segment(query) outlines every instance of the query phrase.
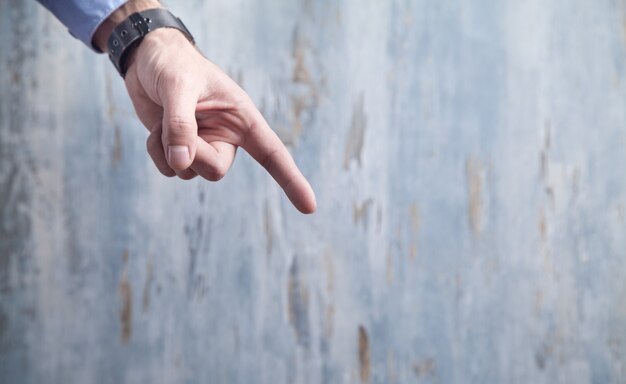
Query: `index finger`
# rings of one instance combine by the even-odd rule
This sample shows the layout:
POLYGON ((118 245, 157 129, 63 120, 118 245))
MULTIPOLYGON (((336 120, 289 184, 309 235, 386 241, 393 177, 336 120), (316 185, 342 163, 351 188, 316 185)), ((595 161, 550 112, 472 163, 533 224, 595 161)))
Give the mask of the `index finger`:
POLYGON ((316 209, 316 199, 312 188, 295 163, 291 155, 277 135, 269 126, 259 111, 255 107, 251 107, 246 112, 251 117, 252 124, 244 141, 243 147, 258 163, 262 165, 281 187, 294 206, 301 212, 307 214, 313 213, 316 209))

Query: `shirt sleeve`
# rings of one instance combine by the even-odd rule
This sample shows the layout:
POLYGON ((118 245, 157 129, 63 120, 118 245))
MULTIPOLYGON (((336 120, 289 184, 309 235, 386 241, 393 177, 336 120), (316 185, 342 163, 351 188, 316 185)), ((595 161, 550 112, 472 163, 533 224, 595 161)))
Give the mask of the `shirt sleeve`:
POLYGON ((80 40, 95 51, 100 52, 92 43, 93 36, 98 27, 111 13, 128 1, 126 0, 37 0, 56 16, 68 29, 71 35, 80 40))

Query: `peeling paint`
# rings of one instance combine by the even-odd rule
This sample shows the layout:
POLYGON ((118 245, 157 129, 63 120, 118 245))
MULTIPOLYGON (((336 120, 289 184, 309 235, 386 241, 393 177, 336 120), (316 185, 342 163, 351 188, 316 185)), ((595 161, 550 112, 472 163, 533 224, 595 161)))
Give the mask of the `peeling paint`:
POLYGON ((436 367, 435 362, 433 358, 430 357, 423 360, 413 362, 412 367, 415 374, 418 378, 422 378, 434 376, 436 372, 436 367))
POLYGON ((324 269, 326 273, 326 292, 330 295, 334 294, 335 286, 335 267, 333 257, 333 253, 326 250, 324 258, 324 269))
POLYGON ((554 275, 555 271, 553 263, 551 259, 551 249, 548 243, 549 230, 547 217, 546 216, 546 210, 542 208, 539 214, 538 225, 537 223, 539 234, 540 244, 539 244, 545 272, 551 275, 554 275))
POLYGON ((292 47, 293 70, 291 80, 293 84, 292 92, 289 97, 291 102, 291 123, 292 129, 287 131, 283 129, 279 131, 279 135, 286 145, 295 146, 303 132, 306 124, 305 117, 313 114, 319 103, 320 95, 320 86, 319 82, 315 80, 308 63, 307 59, 311 57, 310 53, 311 49, 310 45, 298 28, 294 28, 293 34, 292 47))
POLYGON ((304 129, 303 119, 302 114, 308 109, 309 105, 309 100, 307 96, 292 96, 292 108, 293 124, 293 128, 290 139, 286 139, 288 144, 294 145, 296 144, 304 129))
POLYGON ((359 369, 359 375, 361 383, 371 383, 371 355, 369 337, 367 332, 364 326, 360 325, 358 329, 358 347, 359 369))
POLYGON ((541 209, 538 222, 538 227, 539 231, 541 244, 545 247, 545 245, 547 241, 547 223, 546 219, 545 210, 541 209))
POLYGON ((125 344, 129 342, 132 332, 132 288, 128 276, 128 257, 129 259, 128 250, 123 253, 124 267, 119 284, 118 289, 122 302, 122 306, 120 311, 121 333, 121 341, 125 344))
POLYGON ((374 203, 372 199, 368 199, 359 204, 353 202, 353 221, 355 225, 360 223, 363 224, 364 228, 367 229, 368 223, 369 212, 374 203))
POLYGON ((333 259, 333 254, 329 251, 324 253, 323 264, 326 274, 326 296, 324 308, 324 336, 327 340, 332 337, 334 330, 334 326, 335 306, 334 302, 335 280, 335 267, 333 259))
POLYGON ((324 325, 324 338, 328 340, 333 336, 334 332, 335 304, 331 302, 324 306, 324 316, 325 320, 324 325))
POLYGON ((463 280, 460 274, 456 272, 455 277, 455 299, 457 304, 462 300, 465 290, 465 288, 463 280))
POLYGON ((307 45, 297 30, 294 31, 293 49, 292 54, 294 62, 294 66, 292 78, 293 82, 297 83, 312 84, 312 78, 309 70, 306 64, 306 55, 307 45))
POLYGON ((306 283, 301 275, 297 256, 295 256, 290 267, 287 286, 288 312, 288 317, 296 338, 298 344, 308 348, 310 343, 309 330, 309 291, 306 283))
POLYGON ((202 300, 208 293, 210 289, 210 283, 207 279, 203 274, 195 274, 191 279, 190 290, 189 295, 190 299, 198 300, 202 300))
POLYGON ((550 123, 546 122, 544 130, 544 137, 540 156, 541 172, 544 182, 548 182, 546 181, 549 180, 549 152, 551 144, 551 132, 550 123))
POLYGON ((552 346, 553 340, 547 339, 549 340, 545 340, 540 347, 536 349, 534 355, 536 367, 541 371, 545 370, 547 366, 550 357, 555 353, 553 344, 552 346))
POLYGON ((142 309, 144 313, 148 311, 150 306, 150 294, 153 278, 153 268, 151 259, 146 260, 146 278, 143 291, 142 309))
POLYGON ((484 182, 484 170, 480 161, 474 158, 469 158, 466 163, 467 186, 468 192, 468 213, 470 228, 474 234, 478 234, 483 231, 484 221, 484 198, 483 194, 484 182))
MULTIPOLYGON (((187 238, 187 245, 189 256, 187 275, 188 289, 188 297, 191 299, 202 299, 208 290, 209 284, 201 272, 197 270, 198 259, 203 250, 208 238, 206 228, 211 226, 211 219, 201 214, 195 217, 195 225, 187 224, 184 227, 184 232, 187 238)), ((199 194, 198 199, 203 198, 199 194)))
POLYGON ((362 164, 362 155, 364 144, 366 127, 367 125, 367 119, 364 108, 364 95, 362 92, 353 109, 351 124, 349 132, 346 140, 346 144, 344 154, 344 168, 348 170, 352 161, 356 161, 356 162, 360 168, 362 164))
POLYGON ((121 162, 123 152, 123 148, 121 136, 120 127, 116 125, 114 131, 114 143, 113 147, 111 151, 111 156, 112 166, 115 167, 121 162))

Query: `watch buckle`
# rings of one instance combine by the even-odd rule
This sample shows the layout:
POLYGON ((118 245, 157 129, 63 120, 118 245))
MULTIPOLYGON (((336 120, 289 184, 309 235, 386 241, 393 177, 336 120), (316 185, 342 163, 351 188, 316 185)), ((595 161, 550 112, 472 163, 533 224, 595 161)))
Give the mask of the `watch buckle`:
POLYGON ((148 24, 151 20, 149 18, 145 18, 138 13, 135 13, 129 16, 130 21, 131 20, 133 28, 134 28, 140 32, 141 36, 143 36, 150 32, 150 28, 148 24))

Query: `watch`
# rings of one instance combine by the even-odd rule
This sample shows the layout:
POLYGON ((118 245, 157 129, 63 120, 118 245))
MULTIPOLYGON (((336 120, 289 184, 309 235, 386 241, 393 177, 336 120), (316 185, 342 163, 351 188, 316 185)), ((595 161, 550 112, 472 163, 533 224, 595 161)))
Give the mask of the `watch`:
POLYGON ((172 28, 177 29, 182 32, 191 43, 195 44, 194 38, 182 22, 181 20, 165 9, 157 8, 142 11, 134 13, 115 27, 108 40, 108 51, 110 59, 121 76, 124 78, 127 70, 127 60, 131 53, 140 43, 147 34, 159 28, 172 28))

